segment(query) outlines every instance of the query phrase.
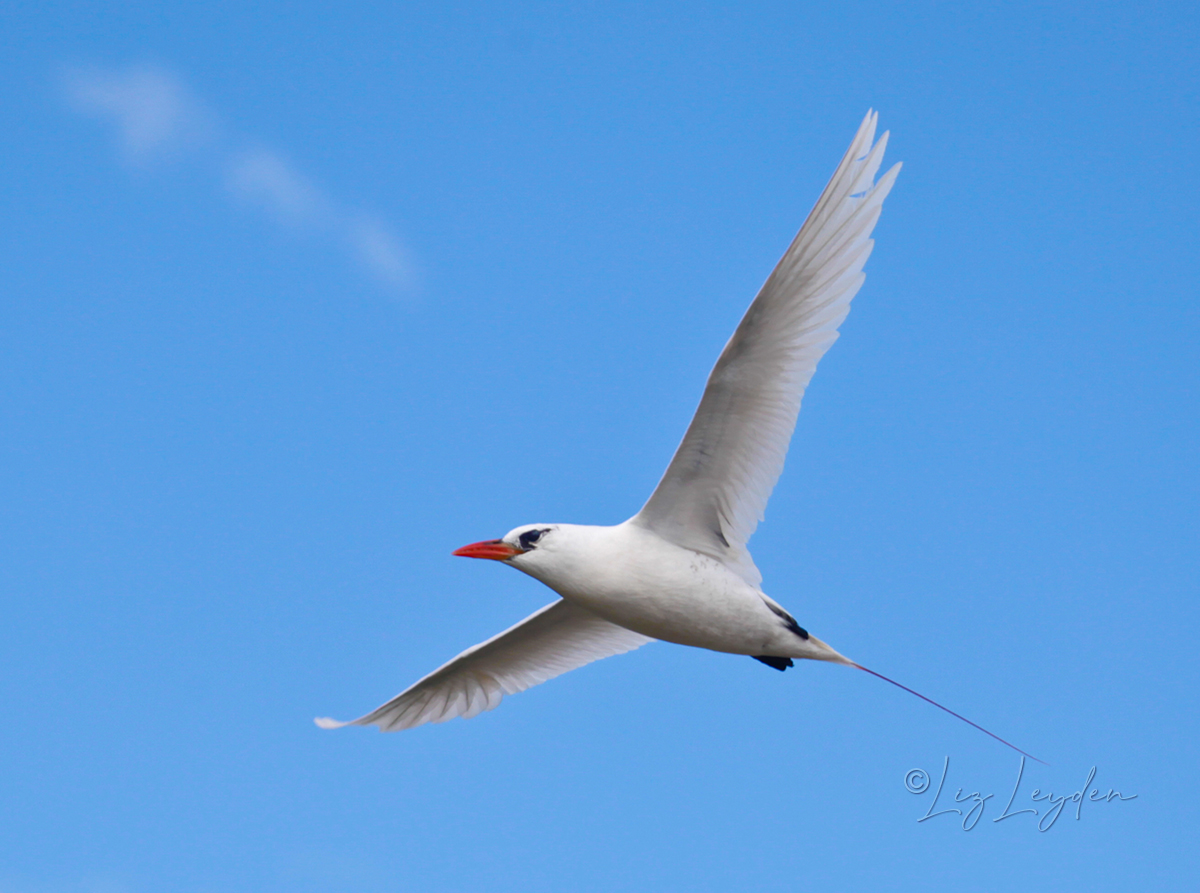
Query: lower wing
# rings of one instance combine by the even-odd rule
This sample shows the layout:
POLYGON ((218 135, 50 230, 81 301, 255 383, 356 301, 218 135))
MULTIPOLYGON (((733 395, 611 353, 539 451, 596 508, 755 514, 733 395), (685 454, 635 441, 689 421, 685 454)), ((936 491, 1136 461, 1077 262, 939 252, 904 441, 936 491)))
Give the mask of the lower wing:
POLYGON ((484 642, 471 647, 372 712, 346 723, 318 717, 315 724, 326 729, 352 725, 376 725, 383 731, 396 731, 459 717, 469 718, 497 706, 504 695, 514 694, 599 659, 634 650, 652 639, 607 621, 589 611, 562 599, 537 611, 513 627, 484 642))

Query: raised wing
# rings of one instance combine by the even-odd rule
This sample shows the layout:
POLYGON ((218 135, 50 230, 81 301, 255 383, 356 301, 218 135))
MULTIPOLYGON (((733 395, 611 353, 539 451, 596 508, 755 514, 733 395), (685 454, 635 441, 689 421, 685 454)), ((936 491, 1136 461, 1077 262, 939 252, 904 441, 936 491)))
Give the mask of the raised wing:
POLYGON ((780 476, 805 389, 821 357, 838 337, 837 329, 847 315, 850 302, 864 281, 863 266, 874 245, 870 235, 901 165, 897 164, 875 183, 888 134, 873 145, 877 114, 869 111, 850 147, 800 231, 748 309, 710 374, 699 408, 660 483, 633 522, 649 528, 674 543, 719 558, 756 587, 762 579, 745 546, 763 516, 771 491, 780 476))
POLYGON ((609 622, 580 607, 562 599, 543 608, 501 634, 468 649, 369 714, 346 723, 319 717, 315 723, 324 729, 353 725, 376 725, 383 731, 405 730, 430 722, 442 722, 459 716, 469 718, 498 706, 504 694, 512 695, 594 661, 633 650, 653 640, 609 622))

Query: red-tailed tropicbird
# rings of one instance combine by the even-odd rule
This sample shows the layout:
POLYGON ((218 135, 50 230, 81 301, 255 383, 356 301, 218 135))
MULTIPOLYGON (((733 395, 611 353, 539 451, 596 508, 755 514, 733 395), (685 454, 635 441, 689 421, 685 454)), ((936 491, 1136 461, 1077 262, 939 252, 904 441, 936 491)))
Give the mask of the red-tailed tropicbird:
POLYGON ((868 112, 850 146, 801 229, 754 299, 711 372, 698 410, 657 488, 637 515, 614 527, 547 523, 521 525, 499 539, 465 545, 453 555, 497 560, 538 579, 562 597, 496 636, 465 651, 372 712, 346 723, 318 717, 321 728, 371 724, 389 732, 492 710, 506 694, 514 694, 599 659, 631 651, 655 639, 753 657, 781 671, 798 659, 828 661, 865 670, 928 701, 925 697, 850 660, 802 628, 788 611, 761 590, 761 576, 747 548, 783 466, 804 391, 864 280, 863 267, 873 247, 872 231, 901 166, 899 162, 876 181, 889 133, 874 141, 877 113, 868 112))

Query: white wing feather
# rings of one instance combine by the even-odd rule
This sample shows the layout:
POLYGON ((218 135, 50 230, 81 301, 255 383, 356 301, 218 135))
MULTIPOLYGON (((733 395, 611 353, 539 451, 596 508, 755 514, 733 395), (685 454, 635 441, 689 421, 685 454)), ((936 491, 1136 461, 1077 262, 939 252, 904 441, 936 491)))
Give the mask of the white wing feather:
POLYGON ((780 476, 805 389, 822 357, 839 335, 837 331, 864 279, 863 266, 873 247, 871 233, 901 165, 897 164, 875 183, 887 139, 887 132, 872 148, 878 115, 869 111, 850 147, 800 231, 752 303, 711 372, 700 406, 660 483, 634 521, 677 544, 719 558, 755 587, 762 579, 745 546, 762 518, 769 495, 780 476))
POLYGON ((314 721, 322 728, 336 728, 348 725, 376 725, 383 731, 396 731, 459 717, 469 718, 497 706, 504 695, 514 694, 594 661, 636 649, 652 639, 609 622, 580 607, 562 599, 543 608, 501 634, 468 649, 369 714, 345 723, 322 717, 314 721))

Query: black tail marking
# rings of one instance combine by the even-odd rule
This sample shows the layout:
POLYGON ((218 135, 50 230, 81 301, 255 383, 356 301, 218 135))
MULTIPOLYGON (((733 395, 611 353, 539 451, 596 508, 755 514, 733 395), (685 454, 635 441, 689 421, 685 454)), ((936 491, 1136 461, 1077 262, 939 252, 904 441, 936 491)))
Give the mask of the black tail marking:
POLYGON ((783 621, 785 628, 805 641, 809 638, 809 634, 804 628, 800 627, 795 618, 780 606, 764 598, 764 602, 771 611, 783 621))
POLYGON ((794 666, 792 658, 769 656, 751 656, 755 659, 777 670, 782 671, 794 666))

